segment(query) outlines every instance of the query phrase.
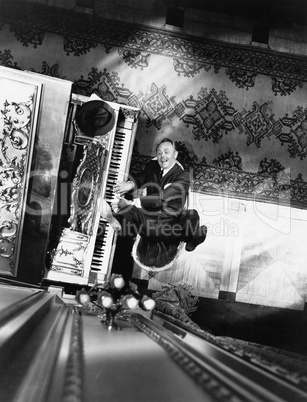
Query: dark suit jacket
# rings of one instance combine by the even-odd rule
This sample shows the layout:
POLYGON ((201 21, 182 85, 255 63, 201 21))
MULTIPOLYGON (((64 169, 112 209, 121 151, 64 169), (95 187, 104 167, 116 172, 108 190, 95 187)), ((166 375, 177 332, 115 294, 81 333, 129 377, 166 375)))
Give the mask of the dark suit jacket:
POLYGON ((134 178, 138 189, 142 189, 146 188, 146 196, 139 196, 144 213, 155 219, 170 221, 180 215, 184 207, 189 189, 190 185, 190 173, 184 170, 176 163, 166 174, 161 180, 159 178, 161 170, 157 160, 151 160, 146 166, 144 170, 134 178))

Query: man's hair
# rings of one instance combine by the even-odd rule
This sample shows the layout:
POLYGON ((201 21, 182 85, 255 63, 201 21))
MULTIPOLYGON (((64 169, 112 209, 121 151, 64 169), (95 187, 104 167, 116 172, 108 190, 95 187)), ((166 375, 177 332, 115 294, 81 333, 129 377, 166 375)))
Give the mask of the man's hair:
POLYGON ((167 137, 164 138, 158 143, 156 147, 156 152, 159 146, 160 145, 165 142, 170 142, 173 146, 176 151, 176 145, 174 141, 167 137))

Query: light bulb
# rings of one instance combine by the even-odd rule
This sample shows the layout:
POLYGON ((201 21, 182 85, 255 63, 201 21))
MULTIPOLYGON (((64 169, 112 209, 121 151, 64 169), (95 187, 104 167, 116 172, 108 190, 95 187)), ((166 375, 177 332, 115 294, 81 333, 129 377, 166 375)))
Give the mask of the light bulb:
POLYGON ((119 290, 123 288, 125 284, 125 282, 122 276, 120 275, 112 275, 110 283, 111 283, 111 286, 119 290))
POLYGON ((101 299, 101 305, 106 308, 110 308, 113 305, 114 301, 112 297, 113 296, 102 296, 101 299))
POLYGON ((100 291, 97 296, 97 303, 104 307, 105 308, 109 308, 114 304, 114 300, 111 294, 104 290, 102 291, 100 291))
POLYGON ((124 306, 129 309, 136 309, 134 308, 138 307, 139 301, 132 295, 128 295, 124 297, 124 306))
POLYGON ((83 293, 79 294, 79 299, 80 303, 84 306, 88 306, 90 303, 91 302, 90 297, 87 293, 83 293))
POLYGON ((156 304, 154 300, 148 297, 143 297, 141 304, 141 306, 145 309, 143 310, 147 310, 150 311, 154 309, 156 304))

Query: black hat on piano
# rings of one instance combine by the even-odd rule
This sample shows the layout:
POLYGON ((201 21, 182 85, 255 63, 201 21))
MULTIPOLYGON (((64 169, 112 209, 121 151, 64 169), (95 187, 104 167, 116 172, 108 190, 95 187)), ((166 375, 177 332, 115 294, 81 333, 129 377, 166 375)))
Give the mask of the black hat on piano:
POLYGON ((79 128, 83 134, 90 137, 101 136, 109 132, 114 127, 115 123, 115 116, 114 109, 110 105, 103 101, 97 100, 92 100, 94 101, 89 101, 83 104, 76 113, 75 120, 79 128))

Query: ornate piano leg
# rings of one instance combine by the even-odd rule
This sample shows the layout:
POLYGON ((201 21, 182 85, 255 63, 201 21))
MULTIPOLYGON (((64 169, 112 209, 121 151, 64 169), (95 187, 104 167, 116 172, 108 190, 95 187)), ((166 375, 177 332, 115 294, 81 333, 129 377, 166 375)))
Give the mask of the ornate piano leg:
POLYGON ((100 213, 101 217, 107 220, 110 224, 114 231, 119 231, 121 230, 121 226, 117 219, 113 216, 111 207, 110 206, 106 201, 107 200, 102 199, 101 202, 100 209, 100 213))

